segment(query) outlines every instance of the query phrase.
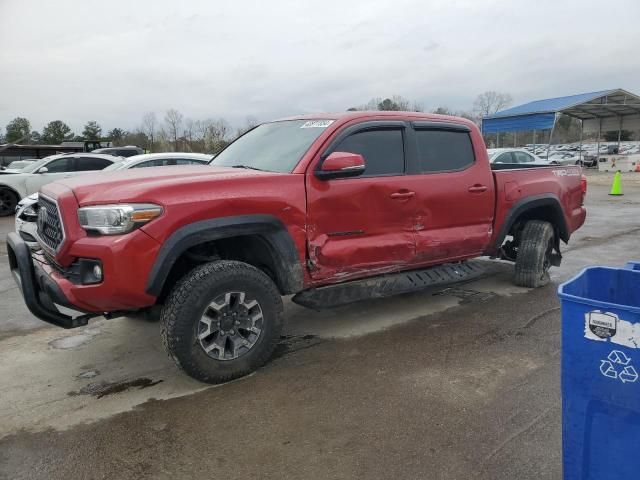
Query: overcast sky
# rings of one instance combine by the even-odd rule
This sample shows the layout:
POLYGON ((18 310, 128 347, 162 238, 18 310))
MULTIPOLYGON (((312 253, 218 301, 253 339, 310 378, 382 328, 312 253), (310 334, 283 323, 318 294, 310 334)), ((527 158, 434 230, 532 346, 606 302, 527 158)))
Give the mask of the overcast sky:
POLYGON ((620 87, 640 93, 640 1, 593 1, 470 0, 466 1, 392 0, 255 1, 97 0, 0 0, 0 129, 15 116, 25 116, 39 132, 49 120, 62 119, 78 134, 87 120, 97 120, 105 131, 115 126, 131 130, 140 124, 143 113, 154 110, 161 119, 167 108, 176 108, 189 118, 224 117, 234 125, 242 124, 249 115, 263 121, 285 115, 318 111, 339 111, 368 102, 369 98, 397 94, 421 103, 428 110, 442 105, 454 109, 470 109, 477 94, 490 89, 510 93, 517 104, 534 99, 620 87))

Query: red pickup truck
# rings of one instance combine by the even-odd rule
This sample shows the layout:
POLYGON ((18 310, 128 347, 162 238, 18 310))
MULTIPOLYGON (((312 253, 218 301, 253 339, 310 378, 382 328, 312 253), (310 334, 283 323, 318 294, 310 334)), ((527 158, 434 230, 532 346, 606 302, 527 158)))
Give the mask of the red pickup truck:
POLYGON ((345 114, 302 116, 261 124, 232 143, 207 166, 131 170, 72 178, 44 186, 39 196, 37 237, 41 250, 32 253, 17 234, 8 235, 9 263, 30 311, 42 320, 67 328, 82 326, 93 316, 115 317, 161 305, 161 333, 168 352, 186 373, 204 382, 219 383, 248 373, 266 362, 278 343, 283 321, 282 295, 295 294, 293 301, 316 308, 409 291, 472 277, 478 272, 477 263, 464 261, 482 255, 515 261, 515 283, 533 288, 549 282, 548 268, 560 262, 560 243, 584 223, 586 183, 579 167, 536 167, 500 164, 500 170, 492 170, 481 134, 473 122, 459 118, 408 112, 350 112, 345 114), (57 304, 79 312, 75 317, 59 312, 57 304))

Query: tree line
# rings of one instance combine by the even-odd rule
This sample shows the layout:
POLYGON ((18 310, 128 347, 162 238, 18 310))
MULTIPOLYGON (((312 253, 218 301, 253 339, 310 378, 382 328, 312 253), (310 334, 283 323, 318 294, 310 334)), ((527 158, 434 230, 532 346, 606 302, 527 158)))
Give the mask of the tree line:
MULTIPOLYGON (((0 134, 0 143, 47 144, 59 144, 66 141, 85 141, 90 140, 111 141, 114 146, 133 145, 139 146, 151 151, 184 151, 210 153, 217 153, 237 137, 258 124, 257 119, 249 116, 241 127, 233 128, 224 118, 191 119, 172 107, 160 118, 153 112, 146 113, 136 128, 130 131, 117 127, 106 130, 95 120, 87 121, 80 135, 76 135, 66 123, 60 120, 48 122, 41 132, 32 129, 29 120, 23 117, 16 117, 7 124, 4 135, 0 134)), ((471 108, 467 110, 454 110, 442 105, 430 111, 431 113, 460 116, 479 123, 481 118, 506 108, 512 104, 512 97, 507 93, 488 91, 477 96, 471 108)), ((348 111, 370 110, 387 111, 409 111, 424 112, 423 106, 419 103, 398 95, 387 97, 373 98, 365 104, 348 108, 348 111)), ((563 116, 557 123, 553 138, 554 142, 563 142, 578 141, 580 129, 578 120, 563 116)), ((500 134, 499 142, 500 146, 505 145, 533 143, 533 132, 521 132, 517 134, 509 133, 500 134)), ((538 132, 536 142, 543 143, 548 142, 548 132, 538 132)), ((488 146, 497 145, 496 134, 484 136, 488 146)))

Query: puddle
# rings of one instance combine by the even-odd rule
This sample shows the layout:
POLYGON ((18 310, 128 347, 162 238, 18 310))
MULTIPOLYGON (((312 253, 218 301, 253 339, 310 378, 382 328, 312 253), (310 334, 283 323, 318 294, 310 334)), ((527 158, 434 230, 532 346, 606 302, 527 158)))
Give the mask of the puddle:
POLYGON ((307 334, 305 335, 284 335, 280 337, 281 340, 277 346, 272 356, 272 360, 274 360, 295 352, 301 350, 315 346, 323 342, 315 335, 307 334))
POLYGON ((137 379, 119 382, 115 382, 111 383, 107 382, 91 383, 82 388, 76 392, 69 392, 68 396, 87 395, 93 396, 99 399, 106 396, 122 392, 133 388, 144 389, 161 383, 163 380, 154 381, 151 379, 142 377, 137 379))

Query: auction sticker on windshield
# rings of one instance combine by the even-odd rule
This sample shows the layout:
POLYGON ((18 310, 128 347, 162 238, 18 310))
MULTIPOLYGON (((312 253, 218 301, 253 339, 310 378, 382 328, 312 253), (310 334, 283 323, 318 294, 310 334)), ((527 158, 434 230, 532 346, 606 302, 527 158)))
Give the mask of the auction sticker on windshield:
POLYGON ((312 121, 308 121, 303 124, 302 124, 300 128, 325 128, 332 124, 335 120, 314 120, 312 121))

